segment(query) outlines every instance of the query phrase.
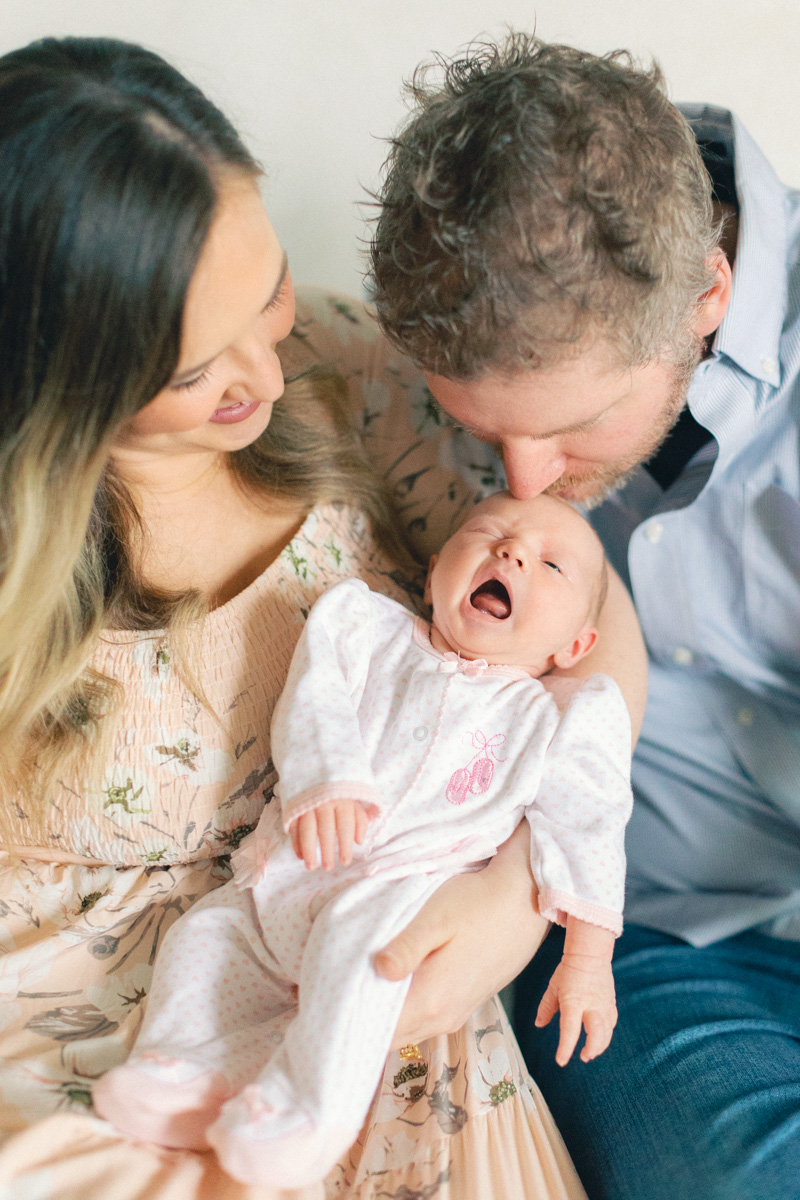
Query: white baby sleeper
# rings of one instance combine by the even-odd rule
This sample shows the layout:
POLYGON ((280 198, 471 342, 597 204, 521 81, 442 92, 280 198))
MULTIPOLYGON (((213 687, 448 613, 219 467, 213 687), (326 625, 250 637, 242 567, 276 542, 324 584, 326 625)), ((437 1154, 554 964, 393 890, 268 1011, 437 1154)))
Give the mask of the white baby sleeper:
POLYGON ((402 929, 443 881, 490 858, 525 815, 531 826, 532 863, 542 914, 563 924, 568 913, 619 933, 624 889, 624 828, 630 812, 630 726, 626 706, 613 680, 593 675, 576 690, 562 713, 544 681, 520 668, 467 660, 433 649, 427 624, 359 581, 349 580, 326 592, 310 613, 272 722, 272 751, 279 778, 276 797, 234 858, 235 879, 198 902, 171 930, 159 955, 147 1015, 133 1054, 110 1085, 138 1115, 126 1127, 165 1144, 215 1147, 225 1169, 238 1180, 291 1189, 321 1179, 357 1136, 380 1077, 410 980, 390 984, 374 973, 373 956, 402 929), (309 872, 295 855, 285 831, 301 814, 334 798, 357 798, 373 815, 365 842, 349 865, 309 872))

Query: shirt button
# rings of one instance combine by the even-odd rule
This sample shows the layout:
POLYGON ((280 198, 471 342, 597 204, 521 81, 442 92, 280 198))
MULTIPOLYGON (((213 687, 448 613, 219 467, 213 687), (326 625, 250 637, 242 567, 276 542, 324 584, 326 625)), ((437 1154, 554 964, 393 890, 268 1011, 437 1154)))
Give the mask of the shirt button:
POLYGON ((767 357, 763 357, 761 360, 761 366, 766 375, 775 375, 777 372, 777 364, 774 359, 767 357))
POLYGON ((753 712, 750 708, 744 707, 737 712, 737 719, 738 723, 744 726, 751 726, 754 720, 754 716, 753 712))
POLYGON ((692 652, 688 648, 679 646, 674 649, 672 653, 672 659, 675 664, 681 666, 688 666, 693 662, 694 656, 692 652))
POLYGON ((648 540, 654 544, 660 541, 664 531, 663 524, 656 521, 652 521, 645 528, 645 535, 648 540))
POLYGON ((413 730, 413 737, 417 740, 422 741, 428 736, 428 729, 425 725, 420 725, 413 730))

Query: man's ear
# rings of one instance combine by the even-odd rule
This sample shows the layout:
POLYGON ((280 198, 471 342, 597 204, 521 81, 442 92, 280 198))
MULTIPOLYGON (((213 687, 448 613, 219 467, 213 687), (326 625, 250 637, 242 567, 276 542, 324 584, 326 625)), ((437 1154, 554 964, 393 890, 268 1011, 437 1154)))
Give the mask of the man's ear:
POLYGON ((592 626, 588 626, 569 644, 553 656, 553 664, 560 669, 569 669, 582 659, 593 649, 598 637, 597 629, 592 626))
POLYGON ((721 250, 716 250, 707 261, 707 265, 715 274, 714 282, 709 290, 700 297, 692 325, 695 333, 703 339, 713 333, 720 325, 729 306, 732 289, 732 273, 729 261, 721 250))
POLYGON ((424 590, 424 600, 426 604, 431 605, 432 601, 431 586, 431 581, 432 573, 438 559, 438 555, 435 554, 430 557, 424 590))

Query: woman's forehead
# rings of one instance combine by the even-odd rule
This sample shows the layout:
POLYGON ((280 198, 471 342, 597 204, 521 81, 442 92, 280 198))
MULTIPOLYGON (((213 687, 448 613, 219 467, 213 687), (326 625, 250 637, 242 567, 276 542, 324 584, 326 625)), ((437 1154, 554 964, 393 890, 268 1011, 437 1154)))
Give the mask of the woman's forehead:
POLYGON ((265 211, 255 180, 238 172, 224 176, 220 183, 217 210, 188 289, 183 321, 179 373, 187 372, 219 355, 240 336, 269 300, 283 267, 283 252, 265 211))

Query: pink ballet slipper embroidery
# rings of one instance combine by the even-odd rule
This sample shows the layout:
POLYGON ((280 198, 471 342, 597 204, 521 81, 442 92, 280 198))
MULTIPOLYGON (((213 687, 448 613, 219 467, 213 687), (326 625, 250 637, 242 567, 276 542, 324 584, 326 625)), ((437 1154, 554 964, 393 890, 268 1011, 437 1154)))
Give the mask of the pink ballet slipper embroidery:
POLYGON ((458 805, 463 804, 469 794, 482 794, 487 791, 492 781, 494 769, 493 759, 498 762, 505 761, 497 756, 495 749, 504 743, 505 735, 497 733, 487 740, 482 731, 475 731, 471 736, 473 745, 479 748, 466 765, 453 772, 446 790, 446 798, 451 804, 458 805))

